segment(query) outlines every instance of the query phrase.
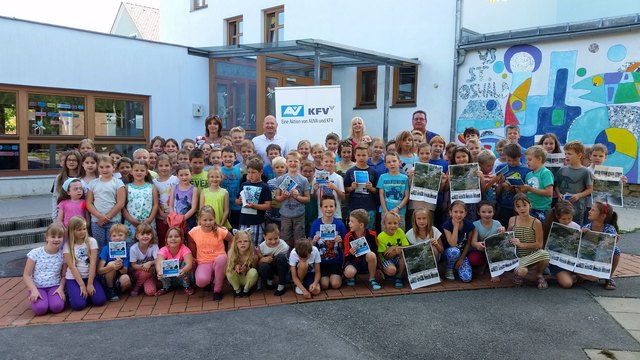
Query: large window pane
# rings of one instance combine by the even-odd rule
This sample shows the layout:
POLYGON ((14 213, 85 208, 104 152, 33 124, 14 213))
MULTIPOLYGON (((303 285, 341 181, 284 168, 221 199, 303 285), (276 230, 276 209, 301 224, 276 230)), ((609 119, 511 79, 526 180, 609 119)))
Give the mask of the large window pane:
POLYGON ((28 170, 49 169, 60 168, 59 163, 60 154, 65 151, 76 148, 78 144, 28 144, 28 170))
POLYGON ((95 118, 96 136, 133 137, 144 137, 144 103, 140 101, 105 99, 96 98, 95 103, 95 118))
POLYGON ((146 146, 143 142, 139 144, 96 144, 96 151, 100 154, 108 155, 111 150, 116 149, 120 151, 127 157, 133 159, 133 152, 140 148, 146 148, 146 146))
POLYGON ((400 67, 397 72, 397 77, 395 85, 396 87, 396 92, 395 103, 405 104, 414 103, 416 102, 416 94, 417 66, 408 66, 406 67, 400 67))
POLYGON ((0 144, 0 170, 19 170, 19 144, 0 144))
POLYGON ((16 97, 17 97, 15 92, 0 92, 0 135, 13 135, 17 134, 16 121, 16 97))
POLYGON ((237 126, 241 126, 248 131, 255 131, 256 91, 256 68, 255 62, 248 62, 241 64, 217 60, 216 63, 216 93, 215 98, 216 102, 214 108, 217 114, 222 117, 223 129, 229 129, 237 126))
POLYGON ((84 97, 79 97, 55 95, 28 94, 28 106, 29 134, 34 135, 59 136, 81 136, 85 135, 85 101, 84 97))

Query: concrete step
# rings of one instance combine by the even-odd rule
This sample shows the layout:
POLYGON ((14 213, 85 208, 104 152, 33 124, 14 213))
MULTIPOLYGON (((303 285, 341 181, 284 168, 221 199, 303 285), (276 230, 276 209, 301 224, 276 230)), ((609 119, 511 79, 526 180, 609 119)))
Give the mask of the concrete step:
POLYGON ((5 231, 0 233, 0 247, 4 247, 22 245, 31 244, 40 242, 44 242, 44 235, 46 230, 46 226, 44 227, 39 226, 26 229, 21 229, 17 230, 5 231))
POLYGON ((7 218, 0 221, 0 234, 1 236, 4 232, 20 230, 25 230, 43 227, 47 227, 52 221, 50 214, 44 214, 42 215, 38 215, 26 217, 12 218, 7 218))

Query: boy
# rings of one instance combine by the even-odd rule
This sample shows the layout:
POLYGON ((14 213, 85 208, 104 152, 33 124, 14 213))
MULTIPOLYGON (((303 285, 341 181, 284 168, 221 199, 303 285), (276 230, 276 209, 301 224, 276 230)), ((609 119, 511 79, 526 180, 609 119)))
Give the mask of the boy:
POLYGON ((195 145, 196 145, 194 140, 189 138, 186 138, 182 140, 181 145, 181 149, 187 150, 189 152, 193 151, 196 147, 195 145))
POLYGON ((183 164, 181 163, 188 164, 190 163, 190 158, 189 160, 190 153, 188 150, 184 149, 179 151, 178 151, 176 156, 178 164, 183 164))
POLYGON ((474 139, 480 141, 480 135, 479 130, 473 127, 469 127, 471 128, 465 128, 464 132, 463 133, 463 138, 465 139, 465 143, 467 143, 471 140, 474 139))
POLYGON ((563 148, 565 155, 565 163, 567 164, 559 169, 555 181, 558 197, 570 201, 573 205, 575 209, 573 220, 578 224, 583 225, 587 199, 592 192, 592 178, 591 171, 583 166, 581 162, 584 151, 584 145, 578 141, 570 141, 563 148))
MULTIPOLYGON (((237 166, 233 166, 236 160, 236 154, 234 148, 229 146, 222 149, 222 165, 221 170, 223 178, 220 186, 228 191, 230 199, 236 199, 239 195, 242 176, 240 170, 237 166)), ((241 206, 232 201, 230 205, 229 221, 232 227, 236 229, 239 227, 239 221, 241 206)))
POLYGON ((337 210, 335 198, 330 195, 325 195, 320 200, 321 217, 317 218, 311 225, 309 237, 312 239, 312 244, 318 248, 321 256, 321 262, 320 266, 321 272, 321 277, 320 281, 321 289, 326 289, 330 288, 337 289, 341 287, 342 283, 343 257, 344 257, 343 242, 347 232, 346 228, 343 222, 335 216, 337 210), (334 232, 323 239, 321 234, 323 225, 333 226, 334 232))
POLYGON ((239 219, 240 230, 244 230, 249 229, 253 238, 253 243, 255 247, 262 241, 265 219, 265 212, 271 209, 271 201, 272 199, 271 192, 267 184, 262 181, 261 176, 262 176, 263 162, 261 158, 256 156, 251 158, 247 161, 247 181, 242 184, 241 188, 246 200, 246 205, 244 205, 239 193, 235 201, 237 205, 242 206, 239 219))
POLYGON ((392 152, 396 152, 396 143, 395 139, 392 139, 387 142, 385 146, 385 150, 387 153, 392 152))
POLYGON ((404 219, 406 211, 406 206, 409 199, 409 189, 408 176, 399 172, 400 163, 399 156, 394 152, 389 152, 385 158, 385 162, 388 172, 380 176, 376 186, 378 190, 380 203, 379 213, 380 211, 383 222, 386 212, 394 212, 400 216, 400 228, 405 229, 405 223, 404 219))
POLYGON ((340 161, 338 152, 338 148, 340 141, 340 137, 335 133, 331 132, 326 136, 325 141, 325 148, 329 151, 335 152, 337 160, 335 161, 340 161))
POLYGON ((346 286, 355 286, 355 279, 357 274, 364 274, 368 272, 369 278, 369 284, 372 290, 376 291, 381 289, 380 284, 376 281, 377 261, 377 247, 376 232, 365 227, 370 222, 370 214, 363 209, 357 209, 350 212, 349 223, 350 232, 345 236, 344 243, 344 253, 345 261, 344 276, 346 279, 346 286), (357 249, 351 247, 350 242, 363 237, 364 236, 371 252, 359 257, 354 257, 357 249))
POLYGON ((207 173, 203 171, 204 167, 204 154, 202 150, 198 149, 194 149, 189 155, 189 163, 192 169, 192 173, 191 184, 197 188, 199 193, 203 190, 209 187, 208 181, 208 177, 207 173))
POLYGON ((123 153, 119 150, 114 148, 109 153, 109 155, 112 159, 114 167, 115 166, 116 166, 119 160, 123 157, 123 153))
POLYGON ((219 148, 214 148, 210 150, 209 157, 209 162, 211 166, 216 166, 221 167, 223 166, 222 161, 222 150, 219 148))
POLYGON ((281 147, 277 144, 273 143, 268 145, 266 149, 267 154, 269 161, 265 166, 263 171, 267 181, 273 179, 275 176, 272 166, 272 162, 274 158, 281 156, 281 147))
MULTIPOLYGON (((302 295, 307 299, 311 299, 312 295, 319 295, 320 291, 320 278, 321 272, 320 268, 321 258, 318 249, 314 246, 312 246, 310 240, 303 237, 297 240, 289 258, 289 262, 292 280, 294 282, 296 294, 302 295)), ((286 157, 289 158, 289 153, 286 157)))
POLYGON ((413 141, 414 147, 413 145, 413 150, 412 152, 417 154, 418 150, 418 146, 423 142, 424 138, 424 134, 419 130, 413 130, 411 133, 413 141))
POLYGON ((286 159, 282 157, 277 157, 272 160, 272 165, 274 173, 274 178, 267 181, 267 183, 271 191, 272 197, 271 209, 266 213, 267 223, 277 224, 279 229, 281 221, 280 214, 281 203, 276 200, 277 187, 276 184, 277 178, 278 178, 286 174, 287 170, 286 159))
POLYGON ((520 137, 520 133, 519 126, 515 124, 510 124, 505 127, 506 139, 509 144, 518 144, 519 139, 520 137))
POLYGON ((506 163, 499 165, 496 169, 496 174, 500 173, 499 185, 497 187, 497 210, 495 218, 506 228, 510 218, 513 214, 514 210, 513 199, 518 189, 509 183, 508 178, 516 182, 518 178, 524 182, 530 170, 521 164, 522 151, 520 145, 510 143, 505 146, 503 151, 506 157, 506 163), (501 170, 505 168, 507 170, 501 170))
MULTIPOLYGON (((131 280, 127 273, 129 265, 129 261, 128 256, 113 258, 109 256, 109 246, 106 246, 101 249, 97 271, 98 275, 101 275, 103 284, 105 285, 106 298, 110 301, 119 301, 118 292, 126 292, 131 286, 131 280)), ((115 224, 110 229, 110 235, 109 242, 122 242, 127 240, 128 234, 128 227, 122 224, 115 224)), ((125 247, 126 254, 128 254, 128 243, 125 247)))
MULTIPOLYGON (((236 154, 240 154, 241 152, 241 146, 243 141, 246 140, 246 131, 240 126, 239 126, 232 128, 229 132, 230 136, 232 140, 232 146, 233 146, 236 153, 236 154)), ((242 163, 242 159, 241 156, 238 156, 238 161, 239 159, 242 163)))
POLYGON ((466 142, 466 146, 469 151, 471 155, 470 163, 471 162, 477 162, 478 155, 482 150, 481 144, 480 144, 479 140, 475 139, 471 139, 466 142))
POLYGON ((506 163, 506 157, 504 154, 504 147, 507 143, 507 139, 502 139, 497 142, 496 141, 495 149, 495 153, 496 153, 498 157, 494 164, 494 172, 499 165, 506 163))
POLYGON ((281 207, 280 211, 282 238, 291 246, 295 239, 300 239, 305 237, 305 204, 310 202, 309 189, 309 184, 306 178, 299 174, 300 162, 300 156, 297 151, 293 150, 287 154, 287 175, 279 177, 276 182, 277 190, 276 199, 281 202, 281 207), (291 178, 297 185, 290 191, 284 190, 280 187, 285 180, 291 178))
POLYGON ((552 172, 543 165, 546 159, 546 154, 544 150, 541 146, 537 145, 529 148, 525 151, 525 155, 528 168, 532 171, 527 174, 526 178, 525 185, 521 186, 520 190, 527 195, 531 203, 531 215, 535 217, 543 223, 545 222, 546 214, 551 208, 553 192, 554 178, 552 172))
POLYGON ((355 166, 348 170, 345 175, 344 181, 345 190, 348 196, 349 204, 349 211, 352 212, 357 209, 362 209, 368 213, 367 229, 371 230, 375 229, 375 219, 377 207, 377 203, 376 199, 377 193, 377 188, 372 184, 377 184, 378 180, 378 174, 367 164, 368 154, 368 147, 365 143, 360 143, 356 146, 355 153, 355 166), (366 172, 368 180, 366 183, 357 183, 355 175, 357 171, 366 172))
MULTIPOLYGON (((321 217, 320 206, 320 199, 327 195, 333 196, 336 202, 337 209, 341 209, 341 202, 345 197, 344 182, 342 177, 335 172, 336 166, 335 153, 329 151, 325 151, 322 156, 322 166, 323 170, 329 173, 328 178, 325 185, 318 184, 315 178, 312 185, 313 187, 314 197, 318 198, 319 208, 318 206, 319 217, 321 217)), ((335 217, 342 219, 341 211, 337 211, 335 217)))
POLYGON ((237 164, 243 175, 247 174, 246 173, 246 163, 249 157, 250 157, 256 154, 255 151, 255 147, 252 141, 250 140, 244 140, 241 145, 240 148, 241 150, 242 162, 238 163, 237 164))

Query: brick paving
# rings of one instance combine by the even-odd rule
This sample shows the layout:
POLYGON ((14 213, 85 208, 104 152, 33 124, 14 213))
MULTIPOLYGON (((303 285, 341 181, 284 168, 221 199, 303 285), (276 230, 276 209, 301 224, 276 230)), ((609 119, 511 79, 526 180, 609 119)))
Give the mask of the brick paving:
MULTIPOLYGON (((385 283, 380 291, 371 291, 367 286, 365 281, 359 281, 355 287, 342 286, 342 288, 323 291, 320 295, 309 300, 295 294, 290 286, 282 297, 275 297, 272 291, 257 291, 247 298, 234 298, 227 284, 222 301, 218 302, 211 301, 211 293, 198 290, 193 296, 187 296, 180 290, 158 297, 150 297, 142 295, 135 297, 123 296, 119 302, 109 302, 103 307, 88 307, 81 311, 72 312, 69 308, 58 314, 49 314, 38 317, 34 316, 27 298, 27 290, 20 277, 0 278, 0 328, 17 326, 111 320, 117 319, 180 314, 191 314, 242 309, 317 301, 324 301, 357 298, 404 295, 433 292, 467 290, 507 287, 513 287, 510 274, 503 275, 500 282, 491 282, 487 273, 469 283, 444 280, 440 283, 428 287, 412 290, 407 285, 402 289, 395 289, 391 283, 385 283)), ((640 256, 626 254, 622 254, 620 263, 614 277, 623 277, 640 276, 640 256)))

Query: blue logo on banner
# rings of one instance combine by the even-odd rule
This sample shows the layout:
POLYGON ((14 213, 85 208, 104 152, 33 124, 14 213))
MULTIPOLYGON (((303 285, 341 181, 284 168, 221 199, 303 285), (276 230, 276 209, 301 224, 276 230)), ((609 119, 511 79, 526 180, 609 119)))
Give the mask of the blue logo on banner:
POLYGON ((284 117, 295 117, 304 116, 304 105, 284 105, 282 106, 281 107, 281 116, 284 117))

